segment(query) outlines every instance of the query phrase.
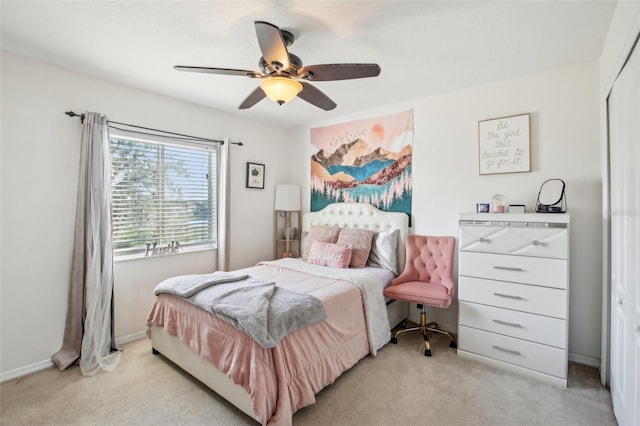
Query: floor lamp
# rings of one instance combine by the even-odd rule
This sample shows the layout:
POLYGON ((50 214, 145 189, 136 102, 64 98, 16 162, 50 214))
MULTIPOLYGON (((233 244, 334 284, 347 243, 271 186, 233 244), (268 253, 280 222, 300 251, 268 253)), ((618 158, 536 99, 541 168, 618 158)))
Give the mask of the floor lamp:
POLYGON ((275 207, 276 211, 285 211, 285 238, 286 246, 282 257, 292 257, 293 255, 290 251, 290 245, 291 211, 300 211, 300 188, 298 185, 286 184, 282 184, 276 186, 275 207))

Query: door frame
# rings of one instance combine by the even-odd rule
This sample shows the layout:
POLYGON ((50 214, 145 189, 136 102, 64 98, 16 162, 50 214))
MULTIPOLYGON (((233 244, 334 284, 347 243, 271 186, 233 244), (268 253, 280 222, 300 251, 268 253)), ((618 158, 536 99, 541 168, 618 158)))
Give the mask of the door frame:
POLYGON ((631 55, 640 40, 640 12, 635 18, 628 36, 621 45, 615 65, 611 69, 602 90, 601 105, 601 139, 603 143, 602 177, 603 181, 602 186, 603 247, 602 288, 602 315, 600 376, 601 382, 604 386, 608 386, 610 381, 610 357, 611 343, 610 339, 611 321, 611 312, 610 308, 611 296, 610 262, 611 250, 610 244, 611 238, 610 174, 610 151, 609 128, 609 98, 615 82, 631 55))

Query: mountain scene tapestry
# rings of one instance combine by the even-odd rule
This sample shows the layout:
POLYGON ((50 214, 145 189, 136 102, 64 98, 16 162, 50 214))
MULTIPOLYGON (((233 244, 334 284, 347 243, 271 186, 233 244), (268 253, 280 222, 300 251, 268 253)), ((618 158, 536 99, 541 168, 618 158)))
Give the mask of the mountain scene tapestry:
POLYGON ((362 202, 371 204, 384 211, 405 212, 410 218, 412 197, 412 158, 413 118, 412 109, 391 115, 311 129, 311 143, 316 151, 311 157, 311 211, 317 211, 334 202, 362 202))

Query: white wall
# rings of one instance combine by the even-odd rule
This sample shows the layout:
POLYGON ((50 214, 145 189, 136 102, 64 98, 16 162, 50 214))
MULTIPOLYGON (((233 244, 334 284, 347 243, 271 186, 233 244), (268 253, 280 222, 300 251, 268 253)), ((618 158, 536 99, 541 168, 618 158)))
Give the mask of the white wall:
MULTIPOLYGON (((75 209, 81 127, 79 120, 63 115, 66 110, 102 112, 113 120, 216 139, 230 138, 244 143, 244 147, 232 146, 230 152, 230 266, 234 269, 251 265, 273 255, 273 202, 276 184, 290 181, 291 174, 280 153, 284 151, 284 132, 229 114, 160 96, 3 52, 1 62, 1 218, 0 327, 1 333, 0 378, 47 362, 61 346, 67 306, 75 209), (245 188, 245 169, 247 160, 266 164, 266 182, 264 190, 245 188)), ((153 300, 152 289, 159 280, 170 275, 211 271, 216 267, 215 251, 117 263, 115 273, 116 317, 116 338, 125 338, 144 331, 144 320, 153 300)))
MULTIPOLYGON (((510 203, 526 204, 528 211, 533 211, 539 186, 547 178, 561 178, 566 182, 568 206, 571 217, 571 273, 569 350, 573 359, 596 366, 600 357, 601 273, 601 223, 600 216, 601 192, 598 96, 598 70, 596 62, 531 75, 413 101, 344 118, 339 121, 315 123, 313 127, 386 114, 412 108, 414 113, 413 172, 413 232, 417 234, 457 235, 457 214, 474 210, 476 202, 489 202, 493 194, 502 193, 510 203), (531 113, 531 173, 522 173, 478 176, 477 121, 523 113, 531 113)), ((310 157, 313 153, 308 127, 292 129, 290 138, 298 144, 301 161, 296 171, 303 188, 309 188, 310 157)), ((445 311, 432 310, 432 314, 446 328, 457 329, 457 302, 445 311)), ((309 193, 303 189, 306 210, 309 205, 309 193)))

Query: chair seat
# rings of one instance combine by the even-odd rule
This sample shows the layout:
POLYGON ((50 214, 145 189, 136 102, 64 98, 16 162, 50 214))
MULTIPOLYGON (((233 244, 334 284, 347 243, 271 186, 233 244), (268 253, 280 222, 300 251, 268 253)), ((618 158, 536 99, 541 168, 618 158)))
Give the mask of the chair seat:
POLYGON ((446 308, 451 304, 452 296, 448 293, 446 288, 439 284, 427 283, 419 281, 410 281, 390 286, 384 290, 385 297, 391 298, 397 300, 412 302, 440 308, 446 308))

